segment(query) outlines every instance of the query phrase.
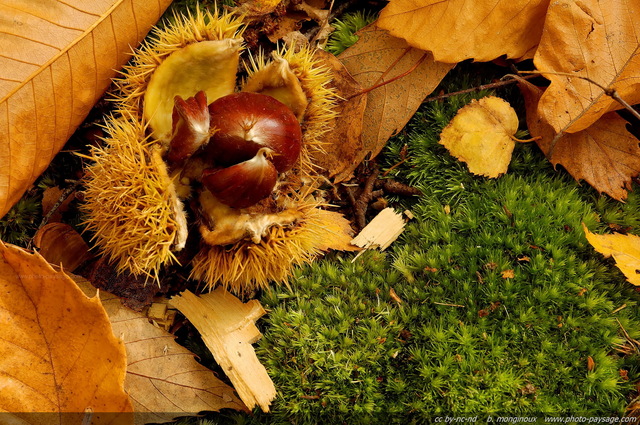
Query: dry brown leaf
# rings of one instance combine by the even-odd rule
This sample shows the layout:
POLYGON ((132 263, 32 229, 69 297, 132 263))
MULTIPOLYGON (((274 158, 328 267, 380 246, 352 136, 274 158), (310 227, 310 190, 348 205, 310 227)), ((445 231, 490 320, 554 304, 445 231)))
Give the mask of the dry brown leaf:
MULTIPOLYGON (((88 298, 65 273, 54 270, 39 254, 32 254, 20 248, 0 243, 0 388, 0 412, 80 412, 76 414, 50 415, 40 418, 50 424, 80 424, 85 412, 93 412, 92 424, 121 423, 132 423, 132 406, 123 388, 126 364, 124 343, 114 336, 109 320, 98 298, 88 298), (114 412, 108 416, 97 412, 114 412)), ((30 424, 38 416, 28 415, 22 418, 30 424)))
MULTIPOLYGON (((589 128, 576 133, 561 133, 556 142, 551 160, 553 165, 561 164, 577 181, 583 179, 597 190, 619 200, 627 199, 627 190, 631 190, 632 178, 640 174, 640 150, 637 139, 626 130, 626 122, 614 111, 603 116, 589 128)), ((538 115, 538 102, 543 93, 541 89, 523 80, 520 85, 525 101, 528 128, 532 136, 541 138, 535 142, 547 156, 551 145, 556 135, 555 130, 538 115)))
POLYGON ((589 231, 587 227, 583 224, 583 228, 588 241, 593 246, 595 250, 607 257, 613 257, 617 266, 627 278, 629 282, 636 286, 640 285, 640 249, 640 237, 635 235, 614 234, 600 235, 595 234, 589 231))
POLYGON ((389 31, 393 36, 402 38, 410 45, 416 48, 432 52, 435 60, 442 62, 455 63, 468 59, 479 61, 490 61, 504 55, 510 58, 518 59, 530 57, 541 36, 545 14, 550 0, 502 0, 480 1, 454 0, 425 0, 417 2, 413 0, 393 0, 382 10, 376 25, 389 31))
POLYGON ((65 271, 73 272, 79 266, 90 258, 89 247, 78 232, 69 225, 64 223, 50 223, 38 229, 34 237, 34 246, 38 249, 40 254, 51 264, 57 266, 62 265, 65 271))
POLYGON ((545 22, 543 35, 534 60, 536 67, 542 71, 568 73, 572 76, 543 74, 552 82, 539 102, 539 113, 555 130, 573 133, 583 130, 597 121, 603 114, 623 107, 617 101, 604 94, 603 90, 587 81, 573 76, 587 77, 605 87, 616 90, 621 97, 630 104, 640 103, 640 19, 640 2, 633 0, 606 2, 599 0, 588 0, 577 2, 570 0, 559 0, 551 3, 545 22))
POLYGON ((106 89, 115 73, 129 58, 131 47, 137 45, 171 2, 167 0, 152 2, 142 0, 52 1, 41 2, 4 2, 0 4, 0 65, 0 217, 4 215, 45 168, 71 135, 106 89))
MULTIPOLYGON (((196 361, 193 353, 176 343, 173 335, 151 324, 145 315, 134 311, 122 305, 119 298, 104 291, 99 291, 100 298, 113 327, 113 333, 121 337, 126 348, 127 358, 127 373, 124 385, 136 412, 135 423, 172 421, 176 416, 194 415, 202 411, 218 411, 224 408, 248 411, 245 405, 240 401, 232 388, 217 378, 211 370, 203 366, 196 361)), ((95 294, 96 290, 87 280, 74 275, 76 282, 87 295, 95 294)))
POLYGON ((259 361, 251 344, 257 341, 262 336, 254 322, 266 312, 256 299, 244 303, 220 286, 212 292, 199 297, 187 290, 181 294, 172 298, 171 302, 199 331, 203 340, 236 389, 240 397, 250 410, 257 405, 264 411, 268 413, 270 404, 276 393, 275 387, 264 367, 259 361))
POLYGON ((317 58, 321 59, 323 64, 332 70, 333 76, 332 84, 337 91, 337 95, 345 99, 338 104, 336 109, 337 117, 335 121, 334 129, 325 136, 325 144, 331 147, 324 152, 316 156, 316 165, 328 171, 328 176, 340 181, 347 179, 364 158, 366 154, 362 140, 363 122, 367 99, 366 94, 358 95, 363 89, 353 78, 340 61, 333 55, 318 49, 314 54, 317 58))
MULTIPOLYGON (((362 140, 364 146, 355 159, 360 163, 367 155, 376 156, 390 137, 400 131, 414 114, 426 96, 431 93, 454 65, 435 62, 430 54, 418 49, 409 47, 405 42, 374 26, 368 26, 357 33, 360 38, 355 44, 338 56, 340 60, 358 83, 366 89, 390 80, 409 71, 408 75, 375 89, 367 94, 367 102, 364 117, 362 140)), ((346 178, 345 173, 341 173, 338 177, 346 178)))
POLYGON ((458 111, 456 115, 442 131, 439 143, 445 146, 452 156, 466 163, 471 173, 496 178, 507 171, 515 144, 514 135, 518 129, 519 121, 515 110, 503 99, 491 95, 477 100, 473 100, 458 111))
POLYGON ((241 14, 246 14, 249 18, 258 17, 268 14, 274 11, 284 0, 246 0, 239 2, 238 11, 241 14))

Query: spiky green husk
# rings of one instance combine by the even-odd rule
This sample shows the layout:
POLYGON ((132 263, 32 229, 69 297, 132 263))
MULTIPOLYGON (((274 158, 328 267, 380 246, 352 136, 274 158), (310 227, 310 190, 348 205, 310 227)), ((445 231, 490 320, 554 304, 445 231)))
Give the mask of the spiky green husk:
MULTIPOLYGON (((143 109, 144 96, 153 74, 168 56, 187 45, 206 40, 238 39, 242 32, 242 22, 231 14, 216 14, 198 9, 194 15, 178 16, 161 30, 156 29, 150 40, 137 51, 116 82, 117 89, 112 96, 120 115, 107 121, 107 147, 95 149, 90 157, 95 163, 88 171, 86 212, 88 229, 94 232, 94 239, 104 254, 116 264, 119 271, 128 271, 136 275, 143 274, 156 279, 162 266, 176 260, 170 250, 179 238, 180 229, 185 230, 180 203, 161 157, 160 145, 147 135, 143 109)), ((327 246, 327 239, 348 235, 344 228, 337 229, 329 218, 304 201, 317 186, 308 182, 315 175, 314 156, 323 150, 322 138, 335 116, 334 107, 336 95, 330 87, 331 72, 316 59, 309 48, 295 52, 283 48, 276 53, 287 61, 299 81, 310 103, 303 118, 303 146, 302 165, 289 174, 289 180, 280 187, 287 187, 285 196, 306 211, 304 219, 289 227, 274 226, 259 245, 245 239, 231 247, 205 246, 193 261, 192 277, 212 287, 220 282, 235 292, 243 292, 265 286, 271 281, 285 281, 294 265, 308 263, 327 246)), ((266 62, 262 59, 254 63, 257 69, 266 62)))
POLYGON ((86 228, 93 233, 92 239, 104 255, 115 264, 119 272, 129 272, 157 279, 160 268, 176 260, 170 249, 175 242, 178 230, 174 205, 177 201, 174 187, 159 153, 154 151, 155 142, 147 138, 144 126, 134 117, 124 115, 118 118, 112 116, 107 118, 105 127, 110 136, 105 139, 106 146, 93 148, 89 158, 93 163, 86 171, 85 203, 81 207, 87 215, 86 228))
POLYGON ((197 8, 195 14, 181 15, 176 15, 171 23, 166 24, 162 29, 154 28, 153 33, 143 45, 135 51, 129 64, 124 67, 119 78, 114 81, 117 89, 112 95, 119 108, 125 110, 133 116, 142 118, 142 102, 148 84, 154 71, 169 55, 189 44, 207 40, 219 40, 240 38, 243 28, 242 21, 232 14, 228 13, 214 13, 197 8))
POLYGON ((194 258, 191 277, 206 284, 210 289, 217 284, 221 284, 234 293, 244 293, 266 288, 271 281, 286 283, 294 266, 310 263, 321 253, 328 248, 340 249, 347 246, 349 238, 345 231, 346 220, 337 214, 316 208, 317 203, 298 206, 304 215, 297 223, 290 227, 275 226, 269 229, 269 233, 257 245, 250 241, 243 240, 230 247, 218 246, 206 247, 194 258))

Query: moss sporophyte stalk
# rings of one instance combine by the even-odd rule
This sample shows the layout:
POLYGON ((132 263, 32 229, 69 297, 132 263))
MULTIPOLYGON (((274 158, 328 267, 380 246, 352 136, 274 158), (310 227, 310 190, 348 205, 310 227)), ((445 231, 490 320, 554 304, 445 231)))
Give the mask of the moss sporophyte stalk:
POLYGON ((191 261, 192 278, 211 286, 221 283, 239 293, 287 279, 293 266, 310 261, 320 252, 345 246, 349 239, 347 219, 326 209, 320 186, 323 181, 314 162, 326 148, 322 137, 331 130, 337 98, 329 83, 333 72, 315 57, 311 48, 279 49, 270 61, 262 55, 247 58, 247 78, 238 82, 239 63, 243 50, 241 17, 198 9, 192 15, 175 17, 173 22, 158 30, 137 52, 116 81, 117 90, 112 94, 117 110, 104 124, 109 134, 103 147, 94 149, 90 158, 94 163, 88 170, 85 210, 87 228, 94 233, 94 241, 119 270, 157 279, 162 267, 176 262, 176 255, 186 246, 189 234, 199 233, 199 251, 191 261))

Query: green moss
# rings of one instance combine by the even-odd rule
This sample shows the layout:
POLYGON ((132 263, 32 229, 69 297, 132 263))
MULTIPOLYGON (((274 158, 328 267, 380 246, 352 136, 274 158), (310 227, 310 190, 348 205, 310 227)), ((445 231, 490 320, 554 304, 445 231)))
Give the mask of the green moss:
POLYGON ((271 415, 257 415, 252 421, 264 423, 424 423, 439 415, 618 415, 623 412, 634 383, 640 379, 636 358, 618 355, 614 346, 625 342, 620 324, 635 338, 640 334, 639 296, 614 266, 593 250, 582 233, 581 223, 600 233, 610 221, 638 232, 638 196, 632 193, 627 204, 611 202, 553 169, 533 145, 518 145, 508 175, 492 180, 473 176, 437 143, 439 132, 459 107, 477 95, 426 105, 414 118, 404 134, 393 140, 386 149, 386 165, 397 163, 401 146, 408 145, 408 160, 394 174, 422 188, 426 195, 411 207, 416 217, 401 237, 387 252, 367 252, 352 263, 352 255, 339 254, 296 272, 291 289, 275 288, 261 298, 269 312, 257 351, 279 390, 271 415), (404 301, 400 304, 390 296, 391 288, 404 301), (596 364, 592 371, 586 368, 589 356, 596 364), (628 372, 629 381, 621 379, 620 368, 628 372))
POLYGON ((335 55, 339 54, 357 42, 359 37, 354 33, 373 22, 376 18, 374 13, 363 11, 358 11, 346 14, 341 19, 337 19, 332 23, 334 30, 329 37, 326 48, 329 52, 335 55))
POLYGON ((41 218, 41 208, 40 197, 25 195, 0 219, 0 240, 9 243, 25 247, 35 232, 41 218))

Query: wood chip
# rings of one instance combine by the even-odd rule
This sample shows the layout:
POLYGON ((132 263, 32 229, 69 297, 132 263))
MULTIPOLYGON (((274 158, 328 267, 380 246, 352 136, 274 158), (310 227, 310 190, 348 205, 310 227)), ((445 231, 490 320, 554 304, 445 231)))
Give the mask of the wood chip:
POLYGON ((270 404, 276 394, 276 389, 265 368, 259 361, 251 344, 259 340, 262 335, 255 325, 255 321, 266 313, 257 299, 244 303, 220 286, 212 292, 198 297, 188 290, 171 299, 171 304, 181 312, 199 331, 203 340, 217 362, 223 369, 233 384, 240 398, 250 410, 257 405, 265 412, 269 411, 270 404))
POLYGON ((401 214, 397 213, 391 208, 384 208, 350 243, 364 249, 377 248, 384 250, 397 239, 404 229, 405 222, 401 214))

